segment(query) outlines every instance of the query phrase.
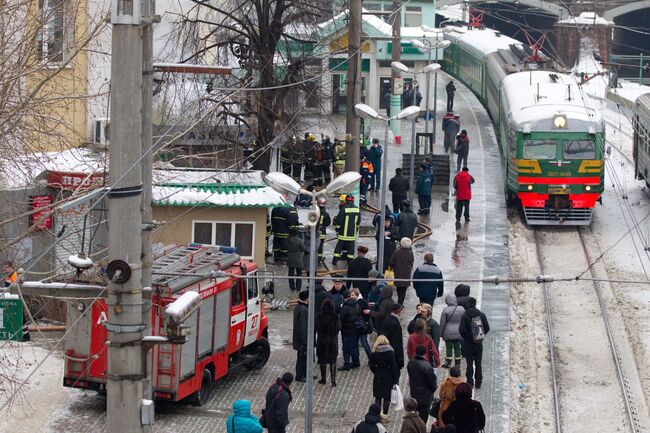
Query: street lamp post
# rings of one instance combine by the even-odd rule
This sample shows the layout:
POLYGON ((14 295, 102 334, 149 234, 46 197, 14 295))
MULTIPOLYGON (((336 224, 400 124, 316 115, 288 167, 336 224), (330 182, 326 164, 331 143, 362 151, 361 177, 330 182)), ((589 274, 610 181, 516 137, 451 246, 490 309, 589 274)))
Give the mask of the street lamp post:
MULTIPOLYGON (((387 118, 379 115, 376 110, 365 104, 356 104, 354 107, 356 113, 359 117, 376 119, 385 121, 384 138, 384 148, 382 164, 381 196, 380 213, 379 230, 383 230, 383 226, 386 216, 386 173, 388 168, 387 164, 388 146, 388 134, 391 120, 398 120, 414 118, 418 116, 420 112, 420 108, 414 105, 407 107, 394 116, 387 118)), ((383 236, 380 236, 378 248, 377 269, 380 273, 383 273, 384 252, 384 243, 383 236)))
POLYGON ((310 227, 310 234, 311 238, 310 245, 309 286, 307 345, 307 375, 306 380, 307 398, 305 409, 304 433, 312 433, 313 397, 314 343, 315 293, 316 265, 316 227, 320 218, 320 212, 316 203, 318 197, 332 193, 350 193, 356 186, 362 176, 357 172, 346 172, 335 178, 323 189, 319 191, 309 191, 302 189, 300 185, 290 177, 281 172, 272 172, 265 176, 266 183, 278 192, 285 194, 304 194, 312 196, 312 200, 307 223, 310 227))

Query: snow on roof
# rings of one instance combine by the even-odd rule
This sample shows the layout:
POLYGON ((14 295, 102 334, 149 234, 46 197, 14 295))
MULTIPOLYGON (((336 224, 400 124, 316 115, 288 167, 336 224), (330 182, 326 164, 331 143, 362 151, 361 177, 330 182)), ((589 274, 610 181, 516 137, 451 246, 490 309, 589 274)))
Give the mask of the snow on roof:
POLYGON ((558 24, 572 25, 577 26, 590 26, 597 25, 610 26, 614 25, 614 22, 606 20, 607 19, 600 17, 597 13, 593 12, 583 12, 577 17, 573 16, 566 19, 560 20, 559 19, 558 24))
POLYGON ((445 28, 445 39, 449 40, 453 43, 463 47, 479 56, 484 57, 493 52, 503 49, 510 49, 511 45, 523 46, 522 43, 514 39, 504 35, 497 31, 490 29, 484 29, 468 31, 464 29, 449 26, 445 28))
POLYGON ((436 14, 440 15, 450 20, 454 21, 463 22, 463 6, 460 2, 459 4, 446 5, 436 8, 436 14))
POLYGON ((156 185, 174 185, 221 184, 235 184, 249 186, 266 186, 263 177, 263 171, 255 170, 238 171, 230 170, 190 169, 179 169, 157 169, 153 171, 153 183, 156 185))
POLYGON ((152 192, 152 204, 159 206, 194 206, 217 207, 248 207, 263 208, 285 206, 289 204, 283 195, 267 186, 237 185, 213 185, 187 187, 177 186, 154 186, 152 192))
MULTIPOLYGON (((387 23, 380 18, 370 14, 368 10, 362 8, 362 29, 364 33, 373 36, 381 35, 386 36, 390 36, 392 33, 392 29, 391 25, 387 23)), ((348 11, 344 10, 330 19, 321 23, 317 24, 318 30, 322 38, 326 38, 336 33, 340 30, 348 28, 347 19, 348 11)))
POLYGON ((552 121, 555 115, 562 114, 567 117, 567 132, 589 131, 591 129, 596 132, 602 129, 600 112, 591 108, 592 102, 585 99, 573 76, 564 74, 554 73, 558 78, 554 83, 549 76, 553 73, 546 71, 532 71, 512 74, 507 76, 502 83, 504 96, 508 102, 507 110, 510 121, 515 127, 523 129, 527 126, 533 131, 549 131, 554 130, 552 121))
POLYGON ((434 31, 430 31, 426 32, 419 26, 417 27, 402 27, 400 31, 401 37, 402 39, 407 38, 424 38, 438 40, 442 40, 442 31, 439 29, 433 29, 434 31))
POLYGON ((619 87, 614 89, 610 89, 607 94, 607 97, 617 103, 622 104, 628 107, 633 107, 640 96, 650 93, 650 86, 634 83, 624 80, 619 79, 619 87))

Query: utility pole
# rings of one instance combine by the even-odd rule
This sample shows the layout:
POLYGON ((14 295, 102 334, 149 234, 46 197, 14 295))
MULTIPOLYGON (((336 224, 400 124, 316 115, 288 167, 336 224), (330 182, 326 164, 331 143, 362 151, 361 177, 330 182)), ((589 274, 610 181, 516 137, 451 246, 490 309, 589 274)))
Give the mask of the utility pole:
POLYGON ((359 103, 361 98, 361 32, 362 10, 362 0, 351 0, 349 9, 348 50, 347 88, 346 101, 347 106, 346 123, 346 132, 351 135, 351 142, 346 143, 346 156, 345 171, 358 171, 359 167, 360 149, 360 127, 359 120, 354 111, 355 104, 359 103))
MULTIPOLYGON (((393 7, 392 36, 392 43, 391 62, 399 62, 401 57, 401 0, 393 0, 393 7)), ((390 101, 390 116, 395 116, 401 109, 401 97, 403 90, 403 85, 401 76, 399 71, 392 67, 391 78, 392 87, 390 101)), ((391 129, 395 138, 396 143, 399 143, 401 132, 400 120, 394 119, 390 121, 391 129)))
POLYGON ((108 286, 108 320, 105 324, 108 334, 107 401, 107 433, 142 433, 143 387, 143 349, 142 340, 145 327, 142 315, 142 280, 141 259, 142 249, 141 226, 141 210, 143 181, 141 164, 136 162, 142 155, 142 104, 143 80, 142 71, 143 61, 142 22, 141 3, 137 0, 112 0, 112 43, 110 133, 111 138, 109 176, 111 188, 108 204, 109 262, 107 274, 111 280, 108 286))

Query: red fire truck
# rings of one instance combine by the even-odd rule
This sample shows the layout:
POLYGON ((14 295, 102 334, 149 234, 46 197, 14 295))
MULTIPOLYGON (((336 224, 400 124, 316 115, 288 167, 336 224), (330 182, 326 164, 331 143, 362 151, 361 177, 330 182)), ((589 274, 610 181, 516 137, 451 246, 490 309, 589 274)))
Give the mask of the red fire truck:
MULTIPOLYGON (((265 314, 260 291, 263 281, 254 262, 240 259, 234 248, 191 244, 167 247, 154 262, 152 285, 152 335, 165 336, 164 312, 166 307, 183 294, 193 290, 201 296, 201 305, 184 323, 191 331, 183 345, 167 343, 155 345, 151 351, 153 392, 156 399, 176 401, 189 397, 196 404, 200 405, 207 401, 213 382, 227 374, 229 370, 239 366, 257 370, 265 365, 270 355, 270 346, 268 342, 268 318, 265 314)), ((83 302, 68 303, 67 316, 68 323, 78 323, 65 341, 66 360, 65 365, 64 386, 105 391, 107 363, 107 332, 102 323, 107 320, 107 307, 104 298, 87 307, 83 302)))

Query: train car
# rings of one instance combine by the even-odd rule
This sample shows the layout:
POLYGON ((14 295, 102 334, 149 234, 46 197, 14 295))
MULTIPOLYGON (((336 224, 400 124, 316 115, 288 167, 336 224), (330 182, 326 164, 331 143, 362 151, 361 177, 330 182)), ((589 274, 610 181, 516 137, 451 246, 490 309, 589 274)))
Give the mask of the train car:
POLYGON ((645 94, 638 97, 635 104, 633 127, 634 134, 633 137, 633 152, 635 175, 636 178, 645 180, 646 184, 650 187, 650 119, 650 94, 645 94))
POLYGON ((527 225, 590 225, 594 206, 600 200, 604 185, 603 151, 605 135, 604 124, 599 114, 588 106, 575 77, 545 68, 547 58, 515 40, 490 29, 471 30, 453 28, 445 30, 445 38, 453 43, 445 52, 444 68, 468 86, 477 96, 492 118, 495 125, 504 166, 504 191, 508 205, 520 202, 527 225))

